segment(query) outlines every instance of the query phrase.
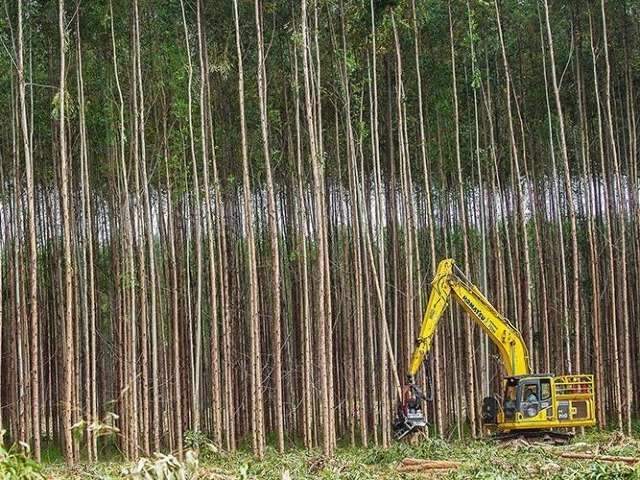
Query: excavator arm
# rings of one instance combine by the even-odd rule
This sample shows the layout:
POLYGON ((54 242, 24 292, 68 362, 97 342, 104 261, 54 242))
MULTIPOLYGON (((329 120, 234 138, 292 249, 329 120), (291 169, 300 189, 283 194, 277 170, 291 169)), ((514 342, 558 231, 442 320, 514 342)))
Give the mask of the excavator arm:
POLYGON ((439 263, 417 341, 417 345, 413 353, 409 367, 408 373, 412 378, 416 375, 432 345, 432 340, 440 320, 449 302, 450 298, 459 303, 473 321, 486 333, 496 346, 500 354, 507 376, 530 374, 528 351, 519 331, 504 317, 499 313, 477 287, 467 280, 462 272, 456 267, 454 259, 445 259, 439 263))
POLYGON ((464 309, 469 316, 489 337, 497 348, 506 372, 507 376, 526 375, 530 372, 528 351, 520 333, 508 320, 499 313, 477 287, 467 280, 463 273, 457 268, 453 259, 445 259, 439 263, 417 340, 417 344, 410 361, 408 372, 408 382, 405 386, 402 403, 396 423, 396 429, 399 438, 409 433, 418 427, 427 425, 420 405, 422 394, 415 383, 415 377, 431 347, 433 338, 439 322, 452 298, 464 309))
POLYGON ((451 287, 449 283, 449 279, 453 271, 454 261, 451 259, 447 259, 440 262, 435 276, 432 282, 432 287, 416 344, 409 366, 408 374, 411 380, 415 377, 432 345, 432 340, 439 322, 444 312, 448 305, 451 294, 451 287))

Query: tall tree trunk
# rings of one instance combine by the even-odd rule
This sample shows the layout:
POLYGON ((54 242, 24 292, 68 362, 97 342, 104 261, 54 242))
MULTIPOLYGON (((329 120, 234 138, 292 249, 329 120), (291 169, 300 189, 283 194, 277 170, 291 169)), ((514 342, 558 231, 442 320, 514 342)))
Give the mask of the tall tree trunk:
POLYGON ((321 154, 322 150, 318 142, 317 132, 320 127, 317 112, 311 89, 311 72, 310 62, 311 50, 308 30, 307 7, 307 0, 302 0, 301 10, 302 20, 302 43, 303 77, 306 116, 309 133, 310 151, 314 185, 313 190, 315 225, 318 247, 318 264, 317 273, 318 277, 316 322, 317 328, 318 362, 320 389, 320 401, 323 447, 324 455, 332 456, 334 448, 332 436, 332 413, 330 403, 330 395, 329 372, 326 331, 328 320, 326 312, 326 266, 324 258, 326 247, 326 233, 324 220, 323 197, 324 184, 321 154))
MULTIPOLYGON (((27 191, 29 261, 29 279, 30 327, 30 388, 33 448, 34 456, 37 461, 41 460, 40 431, 41 424, 40 411, 39 342, 38 275, 38 257, 36 237, 36 225, 35 194, 33 164, 30 131, 27 119, 26 90, 26 80, 24 71, 22 5, 22 0, 18 0, 17 50, 16 54, 17 62, 20 121, 23 152, 25 164, 27 191)), ((65 125, 61 124, 62 133, 65 125)), ((65 71, 61 69, 61 74, 65 71)))
POLYGON ((273 314, 271 335, 272 339, 275 400, 275 418, 278 452, 284 452, 283 390, 282 377, 281 309, 280 262, 276 206, 269 140, 269 132, 267 100, 268 96, 267 91, 266 69, 262 28, 262 10, 260 6, 260 0, 255 0, 255 16, 257 35, 258 59, 258 68, 257 75, 261 130, 266 173, 268 205, 267 209, 270 237, 272 277, 273 298, 272 305, 273 314))
POLYGON ((75 405, 73 395, 74 369, 74 329, 73 306, 73 273, 71 243, 71 211, 69 195, 69 166, 67 156, 65 110, 67 96, 66 91, 66 38, 64 0, 58 0, 58 24, 60 48, 60 77, 58 97, 59 133, 61 192, 61 205, 63 221, 64 269, 64 370, 64 403, 63 407, 64 455, 66 462, 71 465, 75 463, 74 444, 71 428, 75 405))
POLYGON ((191 381, 193 390, 192 396, 192 427, 195 432, 199 432, 201 428, 201 387, 200 389, 202 362, 202 282, 202 231, 200 189, 195 147, 192 106, 192 93, 193 71, 189 38, 190 36, 188 29, 183 0, 180 1, 182 15, 186 53, 187 57, 188 82, 187 101, 189 141, 189 150, 191 158, 192 177, 194 197, 195 223, 196 236, 195 240, 196 262, 196 283, 195 324, 195 352, 190 353, 196 357, 192 367, 191 381))
POLYGON ((238 0, 234 0, 235 35, 238 63, 238 80, 240 119, 241 147, 243 170, 243 225, 248 251, 249 285, 250 293, 249 308, 250 340, 251 344, 250 348, 251 392, 254 411, 251 416, 252 422, 252 433, 254 454, 261 459, 264 455, 263 402, 261 372, 260 324, 259 311, 258 280, 256 260, 256 251, 254 225, 254 211, 252 202, 245 114, 244 81, 244 75, 238 11, 238 0))
MULTIPOLYGON (((631 350, 630 338, 628 300, 627 271, 627 254, 625 210, 623 206, 620 212, 620 223, 619 227, 620 243, 620 274, 619 278, 622 292, 620 306, 622 313, 622 329, 624 333, 624 376, 625 386, 624 390, 625 397, 623 401, 624 411, 623 419, 624 423, 624 430, 627 434, 631 434, 631 418, 633 393, 632 386, 630 348, 631 350)), ((609 55, 605 1, 601 0, 603 46, 605 54, 606 79, 605 86, 605 102, 607 117, 607 123, 614 170, 614 202, 623 202, 623 195, 620 169, 618 155, 618 148, 615 135, 611 99, 611 69, 609 55)), ((610 279, 611 284, 619 280, 613 274, 610 279)))
MULTIPOLYGON (((575 208, 569 161, 564 122, 564 117, 560 94, 560 89, 556 71, 554 45, 549 16, 548 0, 544 0, 545 16, 548 39, 552 84, 558 117, 560 145, 563 162, 565 192, 570 223, 572 256, 573 313, 575 343, 574 347, 575 355, 575 371, 580 371, 581 365, 579 332, 580 332, 580 260, 578 248, 578 238, 575 208)), ((573 370, 570 362, 569 367, 570 374, 573 370)))
MULTIPOLYGON (((459 208, 459 217, 462 229, 463 241, 463 252, 465 271, 468 275, 472 266, 469 252, 468 237, 467 215, 465 203, 464 185, 462 173, 459 116, 456 67, 451 0, 448 5, 449 23, 449 34, 452 70, 452 84, 454 104, 455 146, 455 150, 458 180, 459 208)), ((469 376, 466 382, 466 404, 467 414, 472 436, 476 438, 475 388, 473 362, 473 327, 469 318, 463 318, 465 337, 465 368, 469 376)))
MULTIPOLYGON (((551 192, 553 200, 551 207, 554 215, 554 219, 558 225, 560 268, 562 279, 566 278, 566 260, 564 234, 564 229, 562 228, 560 210, 560 197, 557 178, 558 177, 557 170, 555 150, 555 143, 553 137, 553 125, 549 95, 545 42, 543 40, 543 32, 542 17, 539 11, 539 18, 541 34, 541 46, 543 50, 543 69, 545 85, 545 96, 547 115, 549 150, 551 159, 552 173, 552 183, 551 192)), ((560 323, 563 327, 564 354, 566 355, 567 372, 572 372, 571 350, 569 328, 569 315, 568 296, 566 282, 561 281, 562 299, 562 317, 560 323)))

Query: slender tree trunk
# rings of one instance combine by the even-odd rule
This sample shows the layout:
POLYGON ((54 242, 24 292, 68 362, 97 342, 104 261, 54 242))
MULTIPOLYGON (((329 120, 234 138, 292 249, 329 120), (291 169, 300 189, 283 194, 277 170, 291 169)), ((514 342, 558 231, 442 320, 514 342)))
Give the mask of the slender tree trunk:
MULTIPOLYGON (((35 191, 30 131, 27 119, 26 98, 26 82, 24 70, 23 49, 23 43, 22 0, 18 0, 17 56, 18 84, 20 119, 23 152, 25 160, 25 166, 27 189, 28 231, 29 255, 29 268, 30 336, 30 388, 33 448, 34 456, 37 461, 41 460, 40 431, 41 424, 40 411, 39 342, 38 275, 38 257, 36 237, 36 228, 35 191)), ((65 71, 61 69, 61 74, 65 71)))
POLYGON ((188 69, 188 89, 187 93, 188 111, 189 151, 190 151, 193 183, 196 236, 195 240, 196 262, 196 290, 195 313, 195 352, 190 353, 196 357, 192 367, 192 373, 191 378, 193 391, 192 398, 192 426, 194 431, 199 432, 201 428, 201 391, 202 347, 202 264, 202 231, 200 191, 198 169, 196 157, 192 107, 192 95, 193 69, 191 57, 191 51, 189 39, 190 35, 188 29, 183 0, 180 0, 181 7, 188 69))
MULTIPOLYGON (((548 82, 546 56, 543 35, 543 28, 541 15, 539 11, 540 20, 541 40, 541 44, 543 51, 543 67, 545 86, 545 94, 549 142, 549 147, 552 169, 552 183, 551 192, 553 200, 552 205, 552 210, 554 214, 554 219, 558 225, 560 265, 561 275, 562 279, 566 278, 566 261, 564 235, 564 230, 561 225, 560 204, 560 197, 557 178, 557 171, 551 109, 548 91, 548 82)), ((566 282, 561 281, 562 299, 562 318, 560 323, 564 328, 562 337, 565 345, 564 352, 566 355, 567 372, 572 372, 571 348, 569 330, 569 315, 568 296, 566 282)))
MULTIPOLYGON (((152 209, 149 190, 149 180, 147 172, 146 139, 146 128, 145 105, 142 72, 142 64, 140 44, 140 32, 138 6, 138 0, 134 0, 135 42, 138 89, 139 129, 140 160, 142 175, 146 242, 148 251, 149 271, 150 312, 148 317, 151 333, 151 371, 152 375, 151 386, 152 408, 150 414, 153 425, 149 428, 149 419, 145 418, 146 435, 145 444, 148 451, 148 438, 151 429, 154 451, 158 451, 160 447, 159 396, 158 363, 158 314, 156 262, 152 217, 152 209)), ((148 385, 145 390, 145 399, 149 397, 148 385)))
MULTIPOLYGON (((463 252, 465 268, 465 272, 468 274, 471 268, 468 240, 468 235, 467 216, 465 202, 464 185, 462 173, 459 116, 456 65, 452 16, 450 0, 448 5, 449 23, 449 34, 452 68, 452 80, 454 104, 455 146, 458 181, 459 207, 459 218, 461 223, 463 239, 463 252)), ((470 320, 466 316, 463 320, 464 324, 465 340, 465 352, 466 370, 469 376, 467 381, 465 381, 466 389, 466 405, 468 418, 472 436, 476 438, 475 387, 473 368, 473 328, 470 320)))
POLYGON ((545 16, 548 39, 549 51, 551 67, 551 75, 559 125, 559 134, 564 173, 565 192, 570 223, 571 235, 572 260, 573 308, 573 313, 575 342, 575 370, 579 372, 581 367, 580 348, 580 340, 579 336, 580 328, 580 283, 579 285, 580 271, 579 269, 580 261, 578 249, 576 217, 568 154, 565 131, 563 111, 560 94, 560 89, 557 76, 555 60, 554 45, 549 17, 549 9, 547 0, 544 0, 545 16))
POLYGON ((71 211, 69 195, 69 166, 67 157, 65 112, 66 94, 66 38, 64 0, 59 0, 58 7, 58 21, 60 48, 60 78, 58 98, 60 164, 61 188, 61 205, 63 221, 64 269, 64 324, 65 328, 64 355, 64 404, 63 408, 64 448, 64 456, 67 463, 71 465, 75 463, 74 444, 71 429, 74 406, 73 390, 74 368, 73 362, 75 354, 74 349, 73 289, 73 273, 71 243, 71 211))
POLYGON ((238 0, 234 0, 235 37, 238 60, 238 80, 240 119, 241 145, 243 168, 243 225, 248 251, 249 283, 250 292, 249 309, 250 338, 251 346, 250 350, 251 390, 254 411, 251 416, 254 454, 261 459, 264 455, 263 403, 261 373, 260 325, 259 312, 258 282, 254 225, 254 211, 252 202, 245 114, 244 77, 238 10, 238 0))
POLYGON ((262 10, 260 6, 260 0, 255 0, 255 15, 258 49, 258 66, 257 77, 260 108, 260 121, 266 174, 268 206, 267 211, 270 235, 273 300, 272 306, 273 312, 271 337, 272 337, 274 379, 273 381, 275 393, 275 417, 277 440, 277 448, 280 453, 284 451, 283 389, 282 384, 282 352, 281 329, 281 310, 280 261, 276 207, 269 140, 269 128, 267 112, 267 88, 263 33, 262 32, 262 10))
MULTIPOLYGON (((620 306, 622 313, 622 329, 624 333, 624 365, 625 397, 622 403, 624 407, 624 430, 627 434, 631 434, 632 391, 631 364, 630 351, 631 347, 630 342, 628 299, 627 272, 627 253, 625 211, 624 206, 620 213, 620 224, 619 228, 620 242, 620 281, 622 292, 620 306)), ((617 144, 615 136, 611 97, 611 69, 609 55, 605 1, 601 0, 601 8, 603 36, 603 46, 605 54, 606 79, 605 86, 605 102, 607 117, 607 121, 614 171, 614 202, 623 202, 623 196, 617 144)), ((617 279, 613 274, 610 278, 610 283, 615 283, 617 279)))

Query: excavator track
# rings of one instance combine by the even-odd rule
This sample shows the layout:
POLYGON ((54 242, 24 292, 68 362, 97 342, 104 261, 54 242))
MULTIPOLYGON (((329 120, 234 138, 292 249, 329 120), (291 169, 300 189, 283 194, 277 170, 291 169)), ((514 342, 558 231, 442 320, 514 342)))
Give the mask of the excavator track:
POLYGON ((565 445, 571 442, 574 436, 574 434, 570 432, 563 432, 552 430, 519 430, 521 431, 503 432, 498 432, 493 434, 491 438, 499 442, 509 442, 521 440, 530 443, 542 443, 556 445, 565 445))

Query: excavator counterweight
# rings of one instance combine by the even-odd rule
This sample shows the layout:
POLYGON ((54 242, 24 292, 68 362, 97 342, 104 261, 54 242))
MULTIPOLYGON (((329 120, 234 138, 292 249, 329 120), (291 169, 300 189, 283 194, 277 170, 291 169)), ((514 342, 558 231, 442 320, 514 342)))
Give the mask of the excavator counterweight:
POLYGON ((415 349, 413 353, 394 424, 395 436, 399 439, 426 427, 427 423, 423 408, 425 397, 415 382, 415 377, 429 351, 439 322, 451 299, 458 303, 469 316, 489 337, 498 350, 506 375, 503 381, 503 393, 501 397, 488 397, 484 399, 481 413, 484 427, 489 432, 506 437, 518 436, 550 438, 556 440, 565 438, 567 434, 554 430, 560 428, 595 426, 594 378, 586 374, 556 376, 550 373, 531 374, 528 350, 518 329, 506 318, 500 314, 479 289, 468 280, 451 259, 446 259, 440 262, 435 276, 415 349))

